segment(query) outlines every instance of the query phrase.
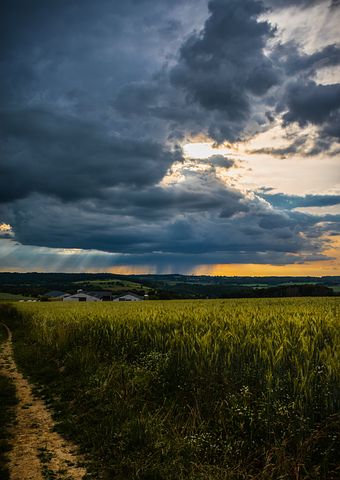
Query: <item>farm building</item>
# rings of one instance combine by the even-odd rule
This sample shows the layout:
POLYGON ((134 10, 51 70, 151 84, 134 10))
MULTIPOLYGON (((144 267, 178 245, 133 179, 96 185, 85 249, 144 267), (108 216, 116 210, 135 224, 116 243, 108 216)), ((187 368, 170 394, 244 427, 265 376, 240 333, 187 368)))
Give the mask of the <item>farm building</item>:
POLYGON ((113 297, 113 301, 143 301, 144 299, 144 297, 131 292, 127 292, 125 293, 120 295, 114 298, 113 297))
POLYGON ((63 297, 63 301, 86 301, 90 302, 95 301, 142 301, 149 296, 145 295, 144 297, 131 292, 123 292, 118 295, 114 296, 111 291, 89 291, 85 292, 82 290, 78 290, 76 294, 63 297))
POLYGON ((96 297, 83 292, 77 292, 76 294, 67 296, 63 298, 63 301, 82 302, 90 302, 101 301, 100 299, 96 297))
POLYGON ((97 298, 102 301, 112 301, 114 297, 113 298, 112 292, 108 291, 87 291, 86 294, 97 298))
POLYGON ((48 292, 43 296, 50 298, 57 299, 61 299, 67 296, 69 296, 69 294, 61 291, 57 291, 55 290, 53 291, 48 292))

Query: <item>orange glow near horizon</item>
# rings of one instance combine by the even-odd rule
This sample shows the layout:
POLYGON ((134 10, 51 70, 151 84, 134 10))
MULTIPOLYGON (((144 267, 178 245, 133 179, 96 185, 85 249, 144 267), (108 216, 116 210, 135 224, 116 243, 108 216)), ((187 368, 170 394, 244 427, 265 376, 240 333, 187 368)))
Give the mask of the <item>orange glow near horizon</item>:
MULTIPOLYGON (((340 236, 329 238, 330 245, 324 252, 324 254, 333 258, 329 260, 309 262, 301 264, 278 265, 266 264, 229 264, 199 265, 190 272, 191 275, 230 276, 289 276, 315 276, 315 277, 340 275, 340 236)), ((121 274, 155 274, 155 269, 150 266, 134 266, 124 265, 122 266, 112 267, 106 272, 121 274)))
POLYGON ((303 264, 283 265, 259 264, 230 264, 202 265, 193 271, 193 275, 229 276, 254 276, 258 277, 275 276, 292 276, 296 277, 301 276, 314 276, 316 277, 340 275, 340 268, 334 269, 335 265, 329 265, 329 262, 316 262, 314 263, 303 264), (327 265, 321 265, 321 263, 328 263, 327 265))
POLYGON ((279 265, 265 264, 228 264, 202 265, 198 266, 192 273, 194 275, 229 276, 313 276, 329 276, 340 275, 340 236, 331 240, 331 246, 323 253, 334 258, 330 260, 310 262, 300 264, 279 265))

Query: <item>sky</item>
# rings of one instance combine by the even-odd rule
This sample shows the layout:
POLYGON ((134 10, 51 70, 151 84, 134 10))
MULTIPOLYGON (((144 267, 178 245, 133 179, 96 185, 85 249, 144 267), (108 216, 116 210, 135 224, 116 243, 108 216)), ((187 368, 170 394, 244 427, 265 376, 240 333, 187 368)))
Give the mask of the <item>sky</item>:
POLYGON ((340 2, 336 0, 128 0, 121 2, 111 0, 2 0, 0 9, 1 61, 0 96, 0 271, 153 273, 175 273, 225 275, 340 275, 340 33, 340 2))

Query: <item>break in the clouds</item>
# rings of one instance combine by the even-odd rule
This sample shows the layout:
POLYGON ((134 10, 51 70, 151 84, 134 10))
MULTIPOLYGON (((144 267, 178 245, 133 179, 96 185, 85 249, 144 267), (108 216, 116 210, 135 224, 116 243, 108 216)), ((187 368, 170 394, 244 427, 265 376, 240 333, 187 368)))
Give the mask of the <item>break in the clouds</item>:
MULTIPOLYGON (((192 271, 200 264, 255 263, 280 265, 327 260, 330 239, 338 233, 339 217, 323 209, 339 203, 336 164, 340 149, 340 83, 337 74, 340 64, 339 38, 328 25, 340 16, 340 9, 335 1, 225 0, 130 0, 123 2, 76 0, 65 1, 5 0, 1 7, 1 65, 5 73, 0 80, 0 126, 1 142, 0 175, 0 252, 3 269, 110 269, 124 265, 159 271, 192 271), (246 184, 244 178, 261 170, 261 155, 286 163, 287 172, 310 157, 321 163, 326 159, 335 171, 327 190, 310 191, 301 178, 301 190, 293 195, 269 183, 270 171, 259 185, 246 184), (228 153, 216 153, 204 158, 189 158, 183 145, 202 140, 227 147, 228 153), (293 30, 286 20, 293 13, 297 19, 303 10, 303 17, 315 23, 316 35, 305 44, 297 27, 293 30), (256 145, 256 139, 275 131, 270 140, 256 145), (323 208, 318 212, 301 212, 300 207, 323 208)), ((314 174, 306 168, 306 177, 314 174)))

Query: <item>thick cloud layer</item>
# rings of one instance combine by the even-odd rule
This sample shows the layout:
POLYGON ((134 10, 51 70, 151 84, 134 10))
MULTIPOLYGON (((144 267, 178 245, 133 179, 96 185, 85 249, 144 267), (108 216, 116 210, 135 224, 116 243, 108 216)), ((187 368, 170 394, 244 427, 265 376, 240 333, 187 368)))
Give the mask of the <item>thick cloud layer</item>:
POLYGON ((265 12, 261 3, 253 0, 247 0, 240 2, 236 0, 225 1, 221 0, 214 0, 209 3, 210 16, 206 22, 203 30, 190 36, 180 49, 180 58, 178 64, 171 70, 171 79, 174 85, 183 88, 187 94, 188 102, 197 101, 205 110, 223 112, 224 122, 211 125, 209 133, 219 139, 225 138, 229 140, 237 139, 245 128, 249 116, 252 110, 252 97, 261 97, 273 86, 278 83, 279 77, 276 67, 264 53, 264 48, 268 39, 274 35, 273 29, 267 21, 258 21, 258 16, 265 12))
POLYGON ((288 86, 286 94, 286 106, 289 110, 284 114, 283 119, 285 124, 296 122, 302 127, 306 126, 309 123, 322 126, 323 131, 331 136, 340 138, 340 84, 330 85, 317 85, 314 81, 310 81, 303 84, 297 82, 288 86))
POLYGON ((2 125, 1 132, 4 141, 2 178, 3 186, 0 195, 0 200, 5 201, 23 197, 30 193, 35 192, 55 195, 64 200, 98 197, 108 188, 118 185, 139 186, 154 184, 161 180, 173 162, 181 158, 180 152, 175 150, 171 151, 150 139, 146 140, 138 140, 111 134, 104 135, 99 126, 68 116, 54 115, 51 111, 27 110, 6 112, 0 116, 2 125), (19 172, 25 172, 24 176, 19 172))
MULTIPOLYGON (((265 16, 271 11, 280 12, 291 6, 308 13, 310 6, 321 2, 266 0, 177 0, 79 1, 5 0, 2 4, 0 32, 3 38, 0 62, 6 74, 0 80, 0 124, 1 146, 0 169, 0 222, 12 226, 12 230, 2 230, 3 241, 52 248, 78 248, 109 252, 108 263, 117 253, 116 264, 153 265, 160 269, 192 267, 200 263, 250 262, 281 264, 326 258, 322 253, 327 243, 326 236, 336 232, 337 217, 308 215, 295 211, 295 207, 334 205, 334 196, 309 196, 261 195, 240 187, 229 172, 238 168, 236 159, 217 156, 202 160, 184 158, 181 146, 195 135, 218 143, 248 140, 256 133, 278 125, 287 130, 296 128, 291 145, 283 149, 269 145, 256 150, 267 154, 289 156, 305 151, 309 127, 316 131, 308 155, 318 155, 330 149, 335 152, 340 136, 340 83, 319 83, 319 73, 340 66, 340 48, 335 41, 308 52, 296 41, 282 42, 277 27, 265 16)), ((325 10, 336 9, 335 2, 323 2, 325 10)))
MULTIPOLYGON (((178 255, 189 255, 191 264, 195 264, 203 254, 205 263, 237 262, 282 263, 287 258, 296 256, 297 260, 302 252, 305 260, 315 255, 322 258, 319 254, 324 242, 319 239, 319 235, 330 230, 330 225, 322 225, 323 218, 299 213, 278 212, 259 202, 248 202, 247 208, 234 202, 233 210, 239 212, 236 216, 224 215, 211 208, 209 215, 193 210, 184 216, 173 217, 169 216, 159 217, 156 212, 154 218, 140 216, 140 207, 123 214, 108 211, 98 215, 99 205, 86 209, 78 205, 67 208, 59 201, 38 197, 31 197, 25 204, 25 214, 18 214, 22 203, 18 202, 15 212, 8 212, 17 226, 17 238, 21 243, 53 247, 94 249, 134 256, 134 261, 139 256, 141 262, 152 254, 156 254, 159 262, 163 254, 167 258, 178 255), (71 223, 73 227, 71 236, 68 230, 71 223)), ((326 218, 329 222, 333 217, 326 218)))

